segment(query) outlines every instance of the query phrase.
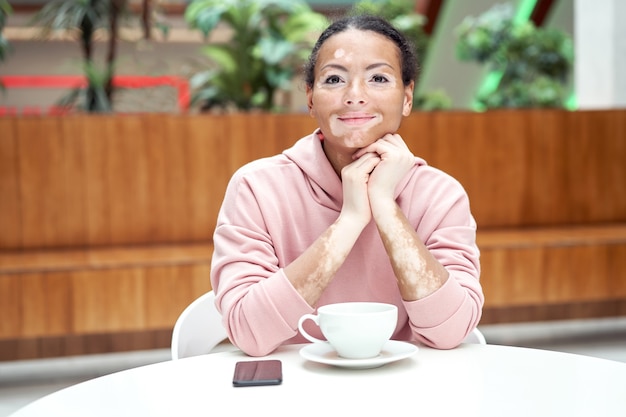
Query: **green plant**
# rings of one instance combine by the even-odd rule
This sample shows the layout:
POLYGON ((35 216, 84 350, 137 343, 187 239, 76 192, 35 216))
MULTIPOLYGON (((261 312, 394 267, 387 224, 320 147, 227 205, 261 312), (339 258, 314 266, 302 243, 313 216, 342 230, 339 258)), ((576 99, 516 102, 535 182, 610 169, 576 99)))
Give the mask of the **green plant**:
MULTIPOLYGON (((115 71, 115 61, 117 54, 120 20, 131 16, 128 10, 128 0, 54 0, 47 3, 35 16, 34 22, 43 26, 45 36, 51 32, 60 30, 78 33, 83 59, 83 69, 88 84, 85 89, 79 88, 72 91, 60 100, 60 105, 68 107, 76 106, 90 112, 105 112, 112 111, 113 79, 115 71), (96 60, 94 47, 96 33, 100 30, 108 31, 108 37, 104 60, 102 64, 96 60)), ((147 8, 151 0, 143 0, 143 6, 147 8)), ((148 17, 144 16, 144 27, 148 17)))
POLYGON ((191 28, 200 30, 206 38, 218 26, 230 29, 232 36, 225 43, 213 43, 203 47, 203 51, 210 62, 209 68, 200 70, 191 77, 192 105, 200 105, 202 109, 231 108, 247 111, 252 109, 275 110, 275 94, 278 90, 290 88, 289 84, 307 58, 317 35, 328 23, 326 17, 313 11, 304 0, 194 0, 186 7, 185 18, 191 28))
POLYGON ((84 109, 91 112, 111 111, 111 98, 113 90, 112 82, 117 46, 117 38, 118 18, 126 6, 126 0, 53 0, 45 5, 35 16, 34 22, 42 25, 44 29, 44 34, 59 30, 70 31, 77 31, 82 51, 84 71, 89 84, 85 90, 79 89, 72 92, 62 100, 62 105, 69 105, 72 101, 82 97, 84 109), (95 32, 100 29, 108 29, 110 33, 104 69, 98 69, 94 56, 94 42, 95 32))
POLYGON ((440 89, 440 90, 429 91, 415 97, 414 100, 414 108, 424 111, 428 111, 447 110, 452 107, 452 101, 450 97, 444 91, 440 89))
POLYGON ((7 0, 0 0, 0 61, 6 60, 6 55, 9 50, 9 44, 7 39, 3 35, 3 30, 6 24, 7 17, 11 14, 12 10, 10 5, 7 0))
MULTIPOLYGON (((5 60, 7 55, 10 50, 10 45, 7 39, 3 35, 3 30, 8 16, 12 11, 11 7, 7 0, 0 0, 0 62, 5 60)), ((5 88, 0 80, 0 90, 5 88)))
POLYGON ((531 22, 519 22, 514 19, 513 7, 508 4, 494 6, 478 17, 467 17, 457 29, 458 37, 456 52, 459 59, 466 61, 473 61, 488 66, 491 71, 501 74, 499 85, 494 91, 480 92, 476 98, 478 105, 484 108, 513 107, 563 107, 566 97, 565 84, 570 74, 573 61, 573 44, 568 35, 558 30, 538 28, 531 22))

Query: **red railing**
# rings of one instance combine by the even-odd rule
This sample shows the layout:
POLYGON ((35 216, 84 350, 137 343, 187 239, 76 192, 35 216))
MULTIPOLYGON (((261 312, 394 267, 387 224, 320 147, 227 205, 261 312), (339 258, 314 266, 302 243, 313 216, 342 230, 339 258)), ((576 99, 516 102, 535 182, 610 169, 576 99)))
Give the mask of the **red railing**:
MULTIPOLYGON (((118 75, 113 78, 113 85, 116 87, 127 88, 145 88, 168 85, 173 87, 178 91, 177 103, 180 110, 185 111, 189 108, 190 100, 190 92, 188 82, 183 78, 175 76, 148 76, 118 75)), ((66 88, 71 89, 83 87, 87 86, 87 81, 84 76, 72 75, 48 75, 44 76, 30 75, 6 75, 0 77, 0 82, 6 89, 15 88, 66 88)), ((19 111, 14 107, 6 107, 0 106, 0 115, 15 115, 19 113, 23 115, 34 114, 41 114, 41 108, 33 106, 25 106, 19 111)), ((62 114, 66 111, 59 107, 53 106, 46 111, 47 114, 62 114)))

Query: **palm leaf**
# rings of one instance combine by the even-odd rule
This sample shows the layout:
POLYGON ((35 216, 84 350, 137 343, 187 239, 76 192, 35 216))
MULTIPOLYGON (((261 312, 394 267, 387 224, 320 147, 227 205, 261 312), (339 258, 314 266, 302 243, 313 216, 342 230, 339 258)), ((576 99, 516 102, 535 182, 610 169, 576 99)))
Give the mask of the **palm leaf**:
POLYGON ((215 45, 208 45, 203 47, 202 50, 206 56, 212 60, 216 64, 225 72, 233 72, 237 70, 238 61, 236 55, 237 52, 227 45, 221 45, 217 44, 215 45))

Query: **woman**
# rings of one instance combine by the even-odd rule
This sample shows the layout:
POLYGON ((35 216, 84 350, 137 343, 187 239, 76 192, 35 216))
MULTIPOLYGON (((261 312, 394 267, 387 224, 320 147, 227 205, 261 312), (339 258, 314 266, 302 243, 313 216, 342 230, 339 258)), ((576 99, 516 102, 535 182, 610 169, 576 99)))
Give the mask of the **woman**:
POLYGON ((320 35, 305 69, 307 99, 311 115, 316 118, 320 128, 279 155, 255 161, 237 170, 229 184, 216 226, 211 280, 216 294, 216 301, 231 341, 249 355, 262 357, 282 344, 306 342, 297 329, 298 318, 324 304, 349 301, 377 301, 398 305, 398 324, 392 339, 421 342, 436 348, 454 348, 480 321, 483 302, 478 251, 475 241, 476 224, 470 212, 467 194, 457 181, 413 155, 397 131, 404 116, 410 115, 417 63, 411 44, 387 22, 374 16, 353 16, 334 22, 320 35))

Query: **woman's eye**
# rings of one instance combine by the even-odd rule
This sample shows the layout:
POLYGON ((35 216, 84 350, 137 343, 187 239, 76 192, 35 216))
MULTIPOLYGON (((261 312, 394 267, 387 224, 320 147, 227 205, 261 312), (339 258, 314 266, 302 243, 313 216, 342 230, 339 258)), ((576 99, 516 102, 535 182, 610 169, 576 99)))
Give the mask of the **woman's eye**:
POLYGON ((372 80, 377 83, 384 83, 388 81, 387 77, 386 77, 382 75, 376 75, 372 77, 372 80))
POLYGON ((327 77, 324 82, 327 84, 336 84, 340 82, 341 81, 339 77, 335 75, 333 75, 328 77, 327 77))

